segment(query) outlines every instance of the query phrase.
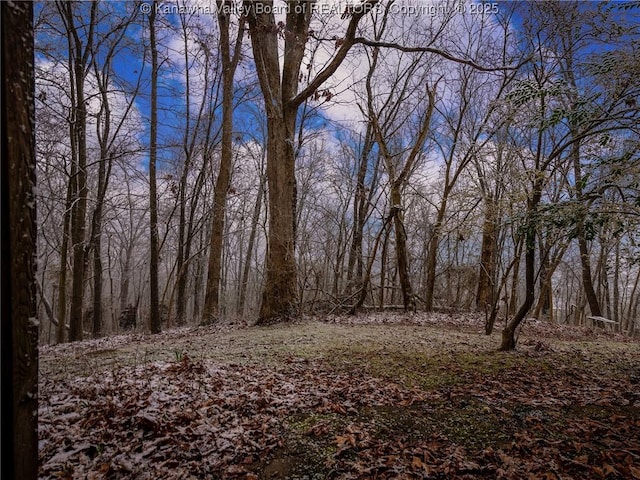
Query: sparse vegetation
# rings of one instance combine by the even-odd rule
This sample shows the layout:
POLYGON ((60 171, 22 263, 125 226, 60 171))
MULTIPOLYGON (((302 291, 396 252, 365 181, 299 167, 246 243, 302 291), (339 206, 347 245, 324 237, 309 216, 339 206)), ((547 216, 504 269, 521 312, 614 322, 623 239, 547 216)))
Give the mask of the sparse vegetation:
POLYGON ((55 478, 60 474, 75 478, 101 471, 108 478, 232 478, 262 479, 365 478, 542 478, 548 474, 571 478, 632 478, 640 472, 640 442, 634 433, 640 425, 640 345, 626 338, 585 329, 557 327, 534 321, 524 330, 520 349, 515 352, 495 352, 495 338, 484 336, 481 318, 438 315, 376 315, 328 320, 311 319, 268 327, 211 327, 170 331, 154 336, 133 335, 44 348, 42 353, 41 444, 42 478, 55 478))

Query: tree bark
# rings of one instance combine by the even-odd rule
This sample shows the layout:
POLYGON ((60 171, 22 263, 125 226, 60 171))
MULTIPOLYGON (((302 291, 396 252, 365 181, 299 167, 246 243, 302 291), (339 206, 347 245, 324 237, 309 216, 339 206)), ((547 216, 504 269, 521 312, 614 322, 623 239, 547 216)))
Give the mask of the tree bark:
POLYGON ((480 264, 478 278, 478 285, 476 297, 476 306, 477 310, 487 312, 494 305, 495 287, 496 260, 497 254, 497 224, 496 211, 497 207, 493 199, 487 197, 485 200, 485 212, 483 225, 480 264))
MULTIPOLYGON (((61 343, 65 342, 67 321, 67 267, 69 250, 71 211, 71 207, 73 198, 73 189, 71 180, 69 180, 67 187, 67 196, 65 204, 65 212, 63 218, 62 244, 60 250, 60 269, 58 277, 58 312, 57 310, 58 323, 56 329, 56 342, 61 343)), ((74 174, 72 169, 72 175, 74 174)))
POLYGON ((318 89, 338 68, 355 42, 356 29, 361 19, 378 0, 366 0, 365 5, 351 16, 345 34, 334 55, 302 91, 298 92, 300 69, 305 55, 312 12, 311 3, 304 0, 291 0, 287 2, 288 9, 285 22, 280 26, 276 23, 272 0, 260 1, 244 0, 244 6, 252 41, 253 55, 267 116, 267 169, 269 226, 266 265, 266 275, 258 323, 265 324, 291 319, 297 312, 297 273, 295 257, 296 211, 295 145, 295 130, 298 107, 318 89), (279 42, 280 36, 284 36, 284 51, 281 74, 279 42))
POLYGON ((37 351, 38 331, 36 289, 36 217, 35 194, 34 75, 33 6, 31 2, 1 2, 2 72, 1 100, 2 110, 2 169, 1 173, 2 243, 2 260, 1 279, 3 295, 2 303, 1 356, 3 401, 1 405, 3 438, 2 448, 1 475, 3 479, 35 480, 38 475, 38 434, 37 430, 38 392, 38 356, 37 351))
POLYGON ((230 13, 232 5, 231 0, 218 0, 218 21, 220 33, 220 47, 222 66, 222 131, 220 165, 214 191, 209 263, 205 299, 201 323, 206 324, 213 323, 218 317, 224 232, 227 196, 230 184, 233 156, 233 108, 234 80, 236 69, 240 59, 244 28, 244 17, 241 17, 234 48, 231 53, 230 32, 230 13))
POLYGON ((156 40, 155 9, 157 0, 153 0, 149 15, 149 32, 151 56, 151 87, 149 161, 150 199, 150 276, 150 333, 161 333, 161 322, 159 304, 159 283, 158 279, 159 245, 158 219, 156 165, 157 161, 157 100, 158 78, 158 53, 156 40))
POLYGON ((83 48, 82 40, 75 24, 75 15, 73 2, 65 2, 59 4, 69 39, 70 53, 70 62, 72 70, 72 96, 73 100, 72 135, 71 139, 75 153, 73 160, 76 164, 76 174, 73 180, 75 186, 71 214, 71 237, 73 256, 69 340, 74 341, 81 340, 83 336, 83 314, 85 286, 86 237, 85 239, 88 189, 87 184, 87 138, 86 134, 87 118, 86 100, 84 90, 84 80, 88 62, 91 52, 97 7, 97 3, 92 3, 88 31, 85 39, 86 43, 83 48))

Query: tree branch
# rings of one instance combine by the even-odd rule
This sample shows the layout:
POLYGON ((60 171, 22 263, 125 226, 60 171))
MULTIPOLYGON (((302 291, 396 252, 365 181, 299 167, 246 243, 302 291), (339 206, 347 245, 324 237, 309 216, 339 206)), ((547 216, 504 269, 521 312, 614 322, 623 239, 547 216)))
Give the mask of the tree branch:
POLYGON ((342 63, 350 49, 354 44, 355 36, 357 27, 360 20, 364 15, 373 10, 374 7, 380 0, 365 0, 355 10, 352 15, 346 32, 335 55, 326 67, 318 73, 316 77, 300 92, 296 96, 290 100, 290 107, 298 107, 318 89, 329 77, 331 77, 342 63))
POLYGON ((361 37, 357 37, 353 39, 353 44, 361 44, 367 46, 381 48, 390 48, 408 53, 434 53, 446 59, 462 64, 468 65, 479 71, 488 72, 511 70, 517 70, 530 61, 530 57, 513 66, 487 67, 480 65, 472 60, 457 57, 443 50, 432 47, 414 47, 406 46, 396 43, 371 40, 361 37))

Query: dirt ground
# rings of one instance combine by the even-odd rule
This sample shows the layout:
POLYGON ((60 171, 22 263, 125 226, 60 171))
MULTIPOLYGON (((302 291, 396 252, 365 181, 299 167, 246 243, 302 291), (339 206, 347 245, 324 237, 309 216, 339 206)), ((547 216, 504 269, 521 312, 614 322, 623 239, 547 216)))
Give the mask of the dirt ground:
POLYGON ((305 479, 342 478, 640 478, 640 343, 605 331, 554 325, 531 320, 524 325, 516 352, 497 352, 500 332, 484 336, 482 318, 472 315, 378 313, 353 317, 310 318, 271 327, 219 326, 171 330, 155 336, 139 333, 57 346, 43 346, 40 351, 40 444, 41 478, 190 478, 305 479))

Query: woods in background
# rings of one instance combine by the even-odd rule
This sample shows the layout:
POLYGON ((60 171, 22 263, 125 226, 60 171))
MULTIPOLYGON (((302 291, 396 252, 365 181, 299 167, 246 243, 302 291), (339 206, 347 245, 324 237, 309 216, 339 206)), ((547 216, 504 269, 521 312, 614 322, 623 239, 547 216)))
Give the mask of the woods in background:
POLYGON ((364 1, 363 8, 328 15, 297 1, 282 2, 288 13, 279 17, 256 1, 240 3, 218 0, 207 15, 189 3, 51 2, 35 4, 38 206, 38 301, 42 342, 61 342, 119 332, 119 318, 155 332, 164 327, 241 320, 273 323, 307 313, 352 312, 363 309, 477 310, 485 314, 488 334, 499 320, 504 326, 502 349, 515 348, 515 329, 527 316, 584 325, 590 315, 610 320, 615 329, 632 335, 638 327, 640 184, 640 71, 638 6, 632 3, 529 2, 460 9, 457 2, 442 2, 437 15, 406 14, 395 2, 364 1))

